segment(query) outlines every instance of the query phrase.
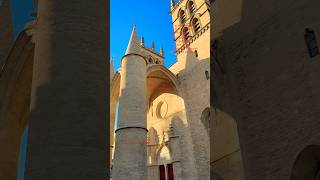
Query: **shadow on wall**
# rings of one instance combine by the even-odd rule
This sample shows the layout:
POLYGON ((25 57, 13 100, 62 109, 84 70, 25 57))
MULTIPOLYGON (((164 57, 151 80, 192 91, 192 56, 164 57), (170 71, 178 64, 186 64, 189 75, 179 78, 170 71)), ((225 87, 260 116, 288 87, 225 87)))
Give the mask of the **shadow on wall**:
POLYGON ((109 126, 108 120, 109 103, 108 99, 109 83, 109 63, 104 59, 108 59, 106 51, 109 40, 107 36, 107 1, 99 1, 89 4, 83 1, 76 3, 61 0, 50 3, 43 3, 37 14, 42 17, 37 30, 37 44, 35 52, 31 101, 31 112, 29 126, 29 134, 27 152, 27 159, 25 175, 25 180, 36 179, 105 179, 109 177, 108 158, 109 140, 108 136, 109 126), (80 16, 73 16, 81 11, 80 16), (86 26, 75 26, 81 24, 86 26), (53 29, 51 24, 55 24, 53 29), (47 33, 49 28, 51 33, 47 33))
POLYGON ((151 164, 158 164, 156 156, 157 156, 157 146, 155 146, 159 144, 159 138, 158 133, 155 128, 151 127, 148 132, 148 141, 147 139, 148 147, 147 151, 148 157, 148 163, 151 164))
POLYGON ((210 69, 212 75, 210 79, 211 83, 210 94, 210 106, 212 107, 210 113, 212 113, 210 116, 210 150, 211 148, 210 157, 211 161, 210 166, 211 180, 217 180, 221 179, 226 180, 245 180, 242 152, 240 148, 238 125, 236 121, 233 117, 233 113, 231 104, 232 98, 227 85, 226 76, 226 62, 221 61, 225 55, 223 50, 219 44, 217 39, 212 39, 211 43, 210 60, 210 69))
POLYGON ((198 178, 207 178, 209 175, 209 166, 210 160, 209 153, 209 138, 206 127, 201 121, 201 114, 204 109, 208 107, 210 103, 208 93, 209 95, 209 70, 210 72, 209 58, 203 59, 199 59, 193 51, 189 48, 187 48, 180 57, 185 60, 185 65, 184 69, 180 71, 179 75, 181 83, 181 89, 183 89, 182 95, 184 99, 186 116, 187 118, 188 124, 191 128, 190 129, 193 146, 197 174, 198 178))

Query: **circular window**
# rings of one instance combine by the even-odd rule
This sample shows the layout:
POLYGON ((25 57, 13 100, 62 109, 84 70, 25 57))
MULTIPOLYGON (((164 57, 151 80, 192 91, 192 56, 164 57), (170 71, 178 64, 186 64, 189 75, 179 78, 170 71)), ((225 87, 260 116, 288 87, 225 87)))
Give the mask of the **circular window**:
POLYGON ((156 110, 156 114, 158 118, 163 118, 165 117, 167 113, 168 107, 167 103, 163 101, 162 101, 158 103, 156 110))

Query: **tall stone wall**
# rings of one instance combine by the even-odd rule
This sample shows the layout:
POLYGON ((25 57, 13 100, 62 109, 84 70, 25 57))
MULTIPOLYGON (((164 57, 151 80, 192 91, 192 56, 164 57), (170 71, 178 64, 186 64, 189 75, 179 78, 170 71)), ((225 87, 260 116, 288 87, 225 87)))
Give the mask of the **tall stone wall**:
POLYGON ((309 57, 304 36, 306 27, 314 30, 318 39, 320 35, 320 16, 318 12, 320 2, 315 0, 299 1, 287 0, 255 1, 243 0, 242 17, 240 22, 223 31, 222 36, 218 38, 218 58, 213 62, 214 80, 213 96, 214 105, 226 112, 237 121, 241 148, 245 170, 246 180, 289 180, 293 164, 300 151, 310 144, 319 144, 320 112, 320 81, 320 55, 313 58, 309 57))
MULTIPOLYGON (((182 63, 177 62, 176 66, 183 66, 177 75, 180 82, 180 87, 182 92, 182 96, 184 100, 186 111, 187 120, 189 124, 191 135, 195 159, 195 164, 197 171, 197 176, 199 180, 206 179, 209 177, 209 167, 210 151, 208 143, 209 139, 206 129, 204 125, 201 121, 201 117, 202 113, 206 108, 210 106, 209 95, 210 81, 206 78, 205 71, 210 71, 209 58, 204 59, 200 59, 195 56, 194 52, 190 51, 186 51, 182 56, 181 61, 182 63)), ((174 67, 171 70, 175 73, 177 73, 173 71, 180 68, 174 67)))

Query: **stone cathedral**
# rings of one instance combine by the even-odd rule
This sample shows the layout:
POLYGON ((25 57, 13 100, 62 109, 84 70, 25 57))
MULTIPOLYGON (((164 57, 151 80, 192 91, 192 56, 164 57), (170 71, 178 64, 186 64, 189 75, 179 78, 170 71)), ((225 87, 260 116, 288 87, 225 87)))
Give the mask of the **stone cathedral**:
MULTIPOLYGON (((111 66, 110 103, 111 121, 110 142, 112 161, 112 179, 117 180, 139 179, 156 180, 208 180, 210 176, 210 147, 209 143, 210 95, 210 5, 208 1, 202 0, 181 0, 176 3, 171 0, 171 12, 176 48, 177 61, 168 69, 163 65, 165 60, 165 53, 162 48, 157 53, 153 43, 149 46, 145 45, 143 36, 139 37, 139 27, 134 27, 125 53, 121 60, 121 68, 114 74, 111 66), (118 121, 117 128, 113 129, 117 102, 118 104, 118 121)), ((230 142, 230 148, 238 148, 236 143, 230 142)), ((225 154, 219 154, 216 159, 222 158, 225 154)))
POLYGON ((121 180, 306 180, 320 180, 320 60, 319 47, 320 27, 319 0, 296 1, 292 0, 189 0, 171 1, 171 14, 177 58, 174 64, 167 68, 163 66, 166 53, 162 48, 158 53, 153 45, 147 46, 139 32, 139 27, 133 27, 126 51, 121 60, 121 68, 115 72, 109 62, 107 52, 109 40, 107 34, 109 14, 106 0, 79 1, 49 0, 34 1, 36 10, 32 19, 14 40, 9 0, 0 0, 0 180, 16 180, 19 163, 19 149, 22 132, 28 127, 28 144, 24 180, 99 180, 106 179, 121 180), (119 123, 115 126, 116 109, 119 123))

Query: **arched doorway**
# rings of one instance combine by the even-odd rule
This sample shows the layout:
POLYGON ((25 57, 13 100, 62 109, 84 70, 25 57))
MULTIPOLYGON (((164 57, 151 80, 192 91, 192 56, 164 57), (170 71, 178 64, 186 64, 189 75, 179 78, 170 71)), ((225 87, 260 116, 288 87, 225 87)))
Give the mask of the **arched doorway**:
POLYGON ((309 145, 300 152, 296 159, 292 168, 290 180, 320 180, 320 146, 314 145, 309 145))
POLYGON ((158 158, 159 168, 159 179, 162 180, 174 180, 174 173, 172 160, 171 153, 168 147, 166 146, 164 146, 160 149, 158 158))

